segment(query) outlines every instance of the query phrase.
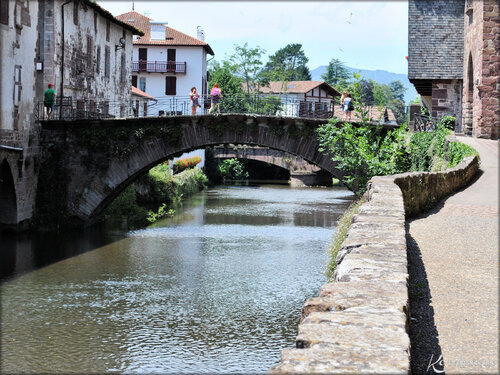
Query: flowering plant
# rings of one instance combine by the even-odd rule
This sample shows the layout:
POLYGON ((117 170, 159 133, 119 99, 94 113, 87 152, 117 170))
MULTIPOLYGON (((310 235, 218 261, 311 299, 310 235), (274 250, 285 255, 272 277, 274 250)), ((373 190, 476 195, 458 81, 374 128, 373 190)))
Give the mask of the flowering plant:
POLYGON ((197 164, 201 162, 201 157, 197 156, 192 157, 180 159, 175 162, 173 168, 175 173, 181 172, 181 171, 195 167, 197 164))

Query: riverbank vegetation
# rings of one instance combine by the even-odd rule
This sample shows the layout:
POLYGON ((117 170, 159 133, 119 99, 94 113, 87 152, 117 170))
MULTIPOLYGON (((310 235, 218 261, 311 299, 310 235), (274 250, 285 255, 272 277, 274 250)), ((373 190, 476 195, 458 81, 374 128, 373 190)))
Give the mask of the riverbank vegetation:
POLYGON ((326 270, 326 275, 329 281, 333 280, 335 270, 337 266, 336 258, 342 244, 346 238, 353 216, 359 212, 359 208, 364 202, 364 196, 361 196, 352 203, 340 218, 337 222, 336 227, 336 231, 333 238, 333 241, 330 246, 328 253, 328 257, 329 261, 326 270))
POLYGON ((207 178, 199 168, 195 167, 186 169, 178 174, 173 175, 167 163, 162 163, 153 168, 146 174, 129 186, 108 206, 104 212, 102 220, 104 221, 121 220, 126 219, 128 228, 135 228, 142 227, 163 217, 174 214, 175 210, 175 206, 179 204, 181 200, 190 196, 203 189, 207 183, 207 178))
POLYGON ((456 119, 448 115, 443 117, 435 130, 428 132, 411 132, 405 124, 393 130, 387 130, 379 126, 374 126, 369 123, 366 111, 367 103, 365 85, 359 75, 355 75, 355 81, 348 85, 354 98, 355 110, 362 120, 361 124, 345 123, 336 118, 331 119, 317 129, 318 139, 320 143, 320 151, 332 155, 332 160, 338 163, 337 168, 343 171, 346 175, 344 181, 356 194, 362 194, 366 189, 366 185, 370 178, 377 175, 388 175, 413 171, 436 171, 455 166, 465 157, 471 155, 479 155, 471 147, 455 142, 447 143, 446 137, 452 134, 452 129, 456 119))

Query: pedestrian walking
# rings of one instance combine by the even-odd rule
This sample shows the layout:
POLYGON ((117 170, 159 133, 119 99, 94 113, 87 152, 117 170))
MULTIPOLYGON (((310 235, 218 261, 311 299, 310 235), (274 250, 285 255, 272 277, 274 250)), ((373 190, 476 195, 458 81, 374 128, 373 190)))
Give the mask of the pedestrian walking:
POLYGON ((217 108, 217 113, 220 114, 220 99, 222 98, 222 94, 220 88, 218 87, 218 83, 215 83, 210 93, 211 97, 211 106, 209 110, 209 114, 210 114, 216 105, 217 108))
POLYGON ((45 118, 49 119, 53 117, 55 101, 56 94, 54 89, 54 85, 51 83, 48 84, 48 88, 44 93, 44 108, 45 118))
POLYGON ((343 109, 344 113, 344 120, 347 121, 351 121, 351 113, 354 109, 353 100, 350 93, 349 95, 349 92, 344 100, 344 105, 343 109))
POLYGON ((200 95, 197 92, 196 86, 191 88, 190 96, 190 100, 192 112, 192 115, 196 115, 197 106, 201 108, 201 105, 199 103, 199 99, 200 95))

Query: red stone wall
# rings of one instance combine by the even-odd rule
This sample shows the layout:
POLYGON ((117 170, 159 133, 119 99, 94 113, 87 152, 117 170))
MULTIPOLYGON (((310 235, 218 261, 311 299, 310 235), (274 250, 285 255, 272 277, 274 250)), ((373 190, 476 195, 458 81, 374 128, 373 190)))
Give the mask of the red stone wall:
POLYGON ((472 0, 469 7, 465 9, 464 22, 464 59, 463 82, 463 95, 462 99, 463 105, 463 130, 465 134, 469 134, 475 137, 498 139, 500 131, 500 74, 499 70, 500 64, 500 25, 499 6, 497 0, 472 0), (471 82, 469 71, 469 63, 470 55, 472 59, 473 73, 471 82), (469 14, 472 10, 472 23, 469 25, 469 14))
POLYGON ((477 136, 485 136, 492 139, 498 139, 500 134, 500 64, 500 8, 498 0, 484 0, 483 27, 483 43, 482 66, 482 79, 478 88, 480 97, 482 101, 482 117, 479 122, 476 131, 477 136))

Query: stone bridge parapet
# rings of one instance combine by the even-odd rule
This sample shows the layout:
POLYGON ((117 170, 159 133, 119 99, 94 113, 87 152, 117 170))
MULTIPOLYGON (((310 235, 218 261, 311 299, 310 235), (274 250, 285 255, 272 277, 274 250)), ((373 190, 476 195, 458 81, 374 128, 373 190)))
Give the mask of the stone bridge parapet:
POLYGON ((455 167, 441 172, 416 172, 372 178, 359 211, 353 218, 348 234, 337 255, 337 266, 333 282, 322 286, 319 296, 308 300, 303 307, 302 321, 299 325, 295 349, 283 349, 280 363, 271 369, 271 373, 410 373, 409 306, 405 218, 424 212, 441 199, 468 184, 479 170, 478 157, 469 157, 455 167))

